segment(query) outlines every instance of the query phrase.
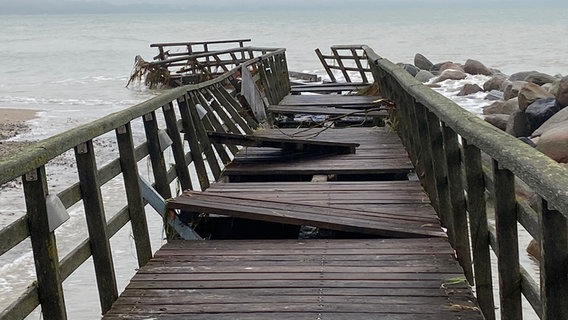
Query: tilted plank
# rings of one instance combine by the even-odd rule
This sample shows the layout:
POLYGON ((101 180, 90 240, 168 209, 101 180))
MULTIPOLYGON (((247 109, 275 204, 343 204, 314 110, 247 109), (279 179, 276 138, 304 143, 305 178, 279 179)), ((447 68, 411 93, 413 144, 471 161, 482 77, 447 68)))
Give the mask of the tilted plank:
POLYGON ((209 138, 216 143, 233 144, 252 147, 264 147, 281 148, 287 150, 299 150, 311 152, 328 153, 339 153, 344 154, 351 153, 355 153, 355 149, 361 144, 354 143, 314 140, 303 139, 292 137, 285 138, 242 135, 218 132, 208 132, 209 138))

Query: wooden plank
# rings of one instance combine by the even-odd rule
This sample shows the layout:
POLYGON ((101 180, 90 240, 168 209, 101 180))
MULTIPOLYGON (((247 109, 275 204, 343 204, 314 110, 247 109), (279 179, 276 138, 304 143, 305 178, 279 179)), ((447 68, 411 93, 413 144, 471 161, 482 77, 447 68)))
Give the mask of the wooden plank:
POLYGON ((286 95, 277 105, 308 106, 340 106, 346 108, 352 107, 365 108, 376 107, 380 106, 383 100, 381 96, 339 95, 286 95))
POLYGON ((354 143, 301 139, 292 137, 286 138, 264 137, 260 136, 242 135, 218 132, 208 132, 209 138, 218 143, 230 144, 254 147, 264 147, 281 148, 285 150, 300 150, 309 152, 332 153, 341 153, 339 154, 355 153, 355 149, 361 144, 354 143))
POLYGON ((176 253, 188 254, 187 258, 191 265, 187 265, 183 262, 173 265, 168 262, 145 267, 135 276, 113 308, 103 319, 134 318, 141 316, 177 317, 227 319, 262 319, 278 317, 278 319, 305 319, 308 312, 319 312, 319 318, 332 320, 334 315, 340 315, 346 319, 482 319, 469 287, 463 282, 453 280, 462 270, 451 256, 452 249, 444 239, 430 238, 417 240, 407 239, 296 240, 218 241, 174 241, 167 244, 156 253, 156 257, 171 257, 176 253), (415 266, 401 267, 370 266, 372 261, 401 257, 398 252, 414 251, 413 257, 420 260, 415 266), (351 266, 329 266, 326 262, 333 257, 352 262, 351 266), (227 250, 241 257, 231 263, 215 264, 227 260, 227 250), (301 256, 312 259, 310 264, 295 264, 301 256), (272 251, 280 252, 283 260, 271 260, 272 251), (301 253, 304 248, 312 248, 314 255, 309 252, 301 253), (209 260, 194 260, 209 254, 209 260), (360 255, 352 255, 353 251, 357 251, 360 255))
POLYGON ((394 237, 411 237, 430 236, 445 237, 445 233, 438 229, 420 225, 413 224, 402 225, 403 220, 392 217, 360 217, 345 209, 326 208, 325 214, 321 213, 323 208, 319 207, 300 204, 283 203, 251 200, 242 198, 233 198, 188 191, 181 196, 168 202, 168 208, 215 214, 228 215, 243 218, 297 225, 311 225, 329 229, 352 232, 358 232, 371 234, 388 235, 394 237))
POLYGON ((285 114, 303 114, 320 115, 343 116, 358 116, 381 117, 387 117, 389 113, 385 110, 375 110, 353 109, 330 107, 297 106, 285 105, 287 106, 277 105, 269 105, 267 109, 269 112, 285 114))

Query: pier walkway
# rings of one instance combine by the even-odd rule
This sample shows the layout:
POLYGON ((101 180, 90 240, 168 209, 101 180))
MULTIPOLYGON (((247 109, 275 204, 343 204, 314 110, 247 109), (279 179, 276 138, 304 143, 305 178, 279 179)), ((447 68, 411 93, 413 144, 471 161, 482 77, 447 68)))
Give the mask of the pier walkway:
POLYGON ((203 192, 189 191, 168 203, 168 208, 287 225, 320 227, 333 237, 323 239, 269 239, 186 241, 175 241, 163 246, 145 266, 141 268, 103 319, 398 319, 483 319, 463 272, 441 227, 437 216, 419 182, 407 179, 413 167, 397 135, 384 128, 363 127, 338 129, 281 129, 259 130, 254 136, 278 138, 297 137, 323 142, 359 143, 353 154, 332 154, 275 148, 249 147, 242 149, 224 171, 225 183, 215 183, 203 192))

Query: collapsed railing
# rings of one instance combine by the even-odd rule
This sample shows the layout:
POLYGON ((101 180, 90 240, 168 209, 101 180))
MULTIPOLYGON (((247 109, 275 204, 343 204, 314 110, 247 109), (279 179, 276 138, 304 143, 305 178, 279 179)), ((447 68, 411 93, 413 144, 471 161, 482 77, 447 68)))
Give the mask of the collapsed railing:
POLYGON ((511 136, 495 128, 417 81, 401 68, 376 54, 372 49, 364 47, 375 79, 379 84, 381 94, 396 103, 397 109, 397 129, 416 167, 423 184, 448 231, 450 240, 457 252, 457 257, 464 269, 468 281, 475 286, 479 304, 486 319, 495 319, 490 254, 490 246, 496 254, 498 267, 501 319, 522 319, 522 293, 541 319, 568 319, 568 240, 567 236, 568 198, 568 171, 551 159, 511 136), (520 264, 517 228, 519 222, 541 246, 539 285, 520 264), (515 178, 522 179, 538 196, 538 210, 534 210, 524 201, 517 201, 515 190, 515 178), (486 193, 492 196, 495 210, 495 227, 490 227, 487 220, 486 193), (491 158, 489 167, 482 162, 485 156, 491 158))
MULTIPOLYGON (((235 146, 210 143, 206 130, 235 133, 250 133, 259 124, 250 114, 250 108, 262 108, 267 104, 280 99, 289 91, 288 74, 284 49, 271 49, 267 54, 248 60, 218 78, 196 85, 189 85, 166 91, 155 98, 39 142, 18 155, 0 162, 0 185, 19 179, 23 181, 23 195, 26 200, 26 215, 0 230, 0 257, 26 239, 30 238, 34 257, 37 280, 30 284, 22 295, 0 314, 0 319, 23 319, 40 304, 44 319, 66 319, 67 315, 62 282, 77 270, 89 257, 93 257, 102 314, 107 311, 118 296, 110 239, 130 221, 139 265, 144 266, 152 256, 145 211, 147 199, 141 195, 144 184, 140 183, 139 168, 149 158, 154 179, 153 187, 163 199, 171 198, 175 179, 183 189, 206 189, 211 181, 219 178, 224 165, 228 163, 238 150, 235 146), (49 228, 50 220, 48 213, 47 197, 50 193, 46 171, 46 164, 70 150, 74 151, 79 181, 56 195, 66 210, 82 200, 90 238, 84 240, 61 260, 58 255, 55 232, 49 228), (120 174, 123 178, 127 205, 109 214, 105 213, 105 200, 101 195, 101 188, 120 174), (97 165, 96 152, 93 140, 114 131, 120 155, 99 169, 97 165), (140 120, 144 123, 145 141, 135 145, 133 137, 132 122, 140 120), (172 157, 173 167, 166 165, 166 155, 172 157), (197 176, 198 181, 192 181, 192 176, 197 176), (166 132, 169 139, 162 139, 166 132), (258 88, 266 88, 266 93, 258 88)), ((164 215, 164 219, 169 223, 176 218, 164 215)))
MULTIPOLYGON (((226 40, 198 42, 160 43, 150 45, 159 49, 159 54, 154 57, 154 61, 146 62, 138 56, 128 84, 144 81, 146 86, 154 88, 164 84, 172 87, 203 82, 224 74, 248 61, 274 51, 274 48, 246 46, 243 45, 251 39, 238 39, 236 40, 226 40), (239 44, 235 47, 227 48, 226 45, 239 44)), ((251 65, 253 73, 255 66, 251 65)))

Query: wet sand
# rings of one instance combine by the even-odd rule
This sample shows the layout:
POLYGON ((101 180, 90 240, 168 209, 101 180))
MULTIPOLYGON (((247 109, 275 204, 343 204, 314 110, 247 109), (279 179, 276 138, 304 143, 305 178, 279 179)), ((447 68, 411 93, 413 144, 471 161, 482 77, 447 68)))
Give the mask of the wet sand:
POLYGON ((30 129, 26 122, 37 117, 38 110, 18 109, 0 109, 0 159, 12 155, 19 150, 30 144, 30 141, 6 141, 6 140, 26 132, 30 130, 30 129))

